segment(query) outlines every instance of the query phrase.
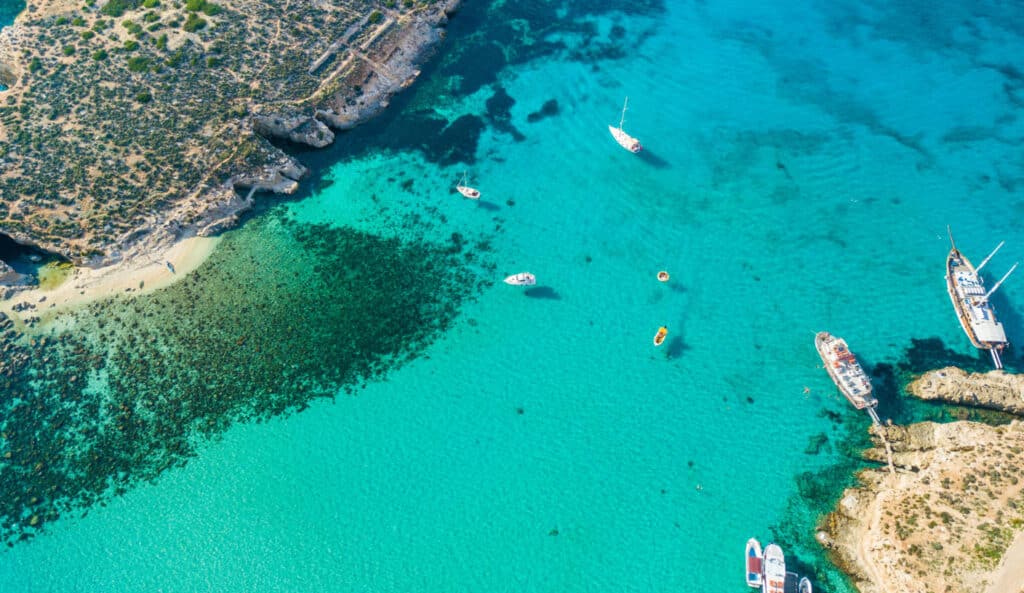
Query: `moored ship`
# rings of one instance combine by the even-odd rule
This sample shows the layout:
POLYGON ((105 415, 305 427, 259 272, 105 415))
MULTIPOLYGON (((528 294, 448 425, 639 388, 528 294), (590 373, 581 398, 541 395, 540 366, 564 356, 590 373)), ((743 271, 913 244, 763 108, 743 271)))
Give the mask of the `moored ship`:
POLYGON ((763 577, 763 553, 759 541, 755 538, 750 538, 746 545, 746 582, 749 587, 758 588, 762 587, 763 577))
POLYGON ((786 571, 784 555, 781 547, 773 542, 764 548, 763 561, 764 570, 762 588, 762 593, 785 593, 786 571))
POLYGON ((831 378, 843 394, 855 408, 861 409, 877 406, 877 401, 872 394, 872 386, 866 373, 843 339, 832 335, 827 332, 818 332, 815 337, 815 345, 831 378))
POLYGON ((989 351, 996 369, 1002 369, 1001 353, 1008 343, 1003 324, 998 321, 989 298, 1016 268, 1017 262, 987 293, 979 272, 1005 243, 1000 242, 976 269, 971 263, 957 248, 950 231, 951 248, 946 263, 946 276, 947 290, 962 327, 972 344, 977 348, 989 351))

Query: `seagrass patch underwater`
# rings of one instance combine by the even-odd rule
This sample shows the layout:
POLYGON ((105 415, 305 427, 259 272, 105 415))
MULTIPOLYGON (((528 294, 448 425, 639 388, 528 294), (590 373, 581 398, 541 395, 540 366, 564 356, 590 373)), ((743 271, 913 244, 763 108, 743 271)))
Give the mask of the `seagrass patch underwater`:
POLYGON ((272 212, 229 234, 207 262, 170 288, 146 295, 128 296, 98 302, 76 312, 65 330, 51 336, 20 340, 9 327, 2 334, 7 362, 0 379, 0 532, 8 545, 31 536, 61 514, 82 509, 186 461, 205 438, 216 437, 236 421, 257 421, 303 409, 309 399, 349 392, 417 356, 452 323, 466 298, 473 298, 482 284, 462 253, 462 244, 434 243, 413 237, 389 238, 347 228, 295 223, 272 212))

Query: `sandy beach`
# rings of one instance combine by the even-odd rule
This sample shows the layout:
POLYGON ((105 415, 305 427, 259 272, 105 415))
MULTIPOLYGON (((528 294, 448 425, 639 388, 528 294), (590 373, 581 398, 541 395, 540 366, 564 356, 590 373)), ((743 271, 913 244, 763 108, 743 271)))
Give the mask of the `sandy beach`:
POLYGON ((48 289, 37 288, 17 293, 9 299, 0 302, 0 311, 18 321, 31 316, 41 317, 36 328, 42 328, 60 312, 118 294, 130 293, 135 295, 147 293, 168 286, 197 268, 206 260, 216 247, 220 239, 216 237, 192 237, 177 242, 164 251, 150 254, 144 259, 130 259, 111 266, 96 269, 86 268, 76 268, 60 286, 48 289), (19 312, 13 308, 22 303, 35 304, 35 309, 19 312))

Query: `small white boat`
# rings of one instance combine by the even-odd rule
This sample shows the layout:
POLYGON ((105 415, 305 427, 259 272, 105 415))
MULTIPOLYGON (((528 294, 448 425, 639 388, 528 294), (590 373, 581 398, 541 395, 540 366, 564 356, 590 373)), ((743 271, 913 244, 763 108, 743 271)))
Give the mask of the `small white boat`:
POLYGON ((798 587, 798 593, 813 593, 813 591, 811 583, 807 577, 802 577, 799 582, 798 587))
POLYGON ((786 572, 784 555, 781 547, 773 543, 765 547, 763 556, 764 560, 764 570, 762 588, 763 593, 785 593, 786 572))
POLYGON ((750 538, 746 545, 746 582, 749 587, 758 588, 762 587, 763 567, 763 556, 761 547, 759 541, 755 538, 750 538))
POLYGON ((508 276, 503 280, 506 284, 518 286, 531 286, 536 284, 536 279, 534 275, 528 272, 524 272, 508 276))
POLYGON ((635 154, 640 152, 642 147, 639 141, 625 132, 623 128, 626 109, 628 102, 628 97, 626 97, 623 108, 618 128, 609 124, 609 131, 618 144, 627 150, 635 154))
POLYGON ((471 199, 479 199, 481 195, 480 191, 467 185, 466 184, 466 173, 464 172, 463 176, 459 183, 456 187, 457 191, 465 197, 471 199))

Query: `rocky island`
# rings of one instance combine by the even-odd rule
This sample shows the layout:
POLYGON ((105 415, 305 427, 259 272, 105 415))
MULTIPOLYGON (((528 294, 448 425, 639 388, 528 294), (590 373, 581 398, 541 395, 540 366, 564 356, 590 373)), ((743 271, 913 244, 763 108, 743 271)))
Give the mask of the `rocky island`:
MULTIPOLYGON (((184 238, 209 235, 235 222, 238 213, 252 205, 253 191, 293 192, 306 169, 268 140, 273 138, 322 148, 334 141, 334 130, 348 129, 383 109, 392 95, 415 80, 421 63, 444 36, 444 26, 459 0, 30 0, 13 25, 0 32, 0 81, 9 88, 0 91, 0 236, 60 257, 79 266, 98 268, 161 252, 184 238)), ((20 280, 0 261, 0 283, 15 284, 20 280)))
MULTIPOLYGON (((942 424, 927 422, 905 426, 873 427, 872 436, 875 446, 864 454, 868 460, 884 461, 883 436, 892 445, 895 475, 884 469, 866 469, 859 475, 860 486, 845 490, 836 510, 823 520, 818 537, 862 593, 939 593, 944 592, 1021 593, 1024 579, 1024 423, 1016 420, 1000 426, 965 421, 942 424)), ((1019 414, 1024 378, 996 371, 984 374, 968 374, 954 367, 926 373, 907 388, 918 397, 979 406, 1019 414)))

